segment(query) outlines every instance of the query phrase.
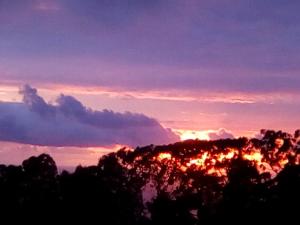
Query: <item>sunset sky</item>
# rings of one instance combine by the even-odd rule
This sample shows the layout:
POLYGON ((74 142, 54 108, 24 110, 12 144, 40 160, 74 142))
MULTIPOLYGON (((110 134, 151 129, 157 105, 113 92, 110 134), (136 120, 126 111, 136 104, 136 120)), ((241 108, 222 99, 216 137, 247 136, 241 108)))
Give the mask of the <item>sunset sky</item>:
POLYGON ((84 164, 95 163, 100 155, 123 145, 134 147, 138 145, 168 143, 188 138, 215 139, 224 137, 255 136, 261 128, 281 130, 293 133, 300 125, 299 115, 300 111, 300 1, 293 0, 104 0, 0 0, 0 163, 17 163, 28 156, 42 152, 49 152, 61 166, 70 166, 80 163, 84 164))

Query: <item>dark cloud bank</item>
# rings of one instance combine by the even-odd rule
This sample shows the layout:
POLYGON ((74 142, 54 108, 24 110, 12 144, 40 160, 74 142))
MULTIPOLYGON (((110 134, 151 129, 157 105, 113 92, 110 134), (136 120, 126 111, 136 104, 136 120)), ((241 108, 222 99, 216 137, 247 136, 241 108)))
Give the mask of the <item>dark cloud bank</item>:
POLYGON ((119 113, 108 110, 99 111, 95 111, 84 106, 78 100, 71 96, 60 95, 57 99, 55 104, 46 103, 44 99, 38 95, 37 90, 26 84, 20 91, 23 96, 23 103, 14 103, 0 102, 0 140, 24 143, 28 144, 54 146, 78 146, 82 147, 95 146, 101 146, 119 144, 134 146, 138 145, 171 143, 180 139, 171 130, 163 128, 157 121, 142 114, 136 114, 128 112, 123 113, 119 113))

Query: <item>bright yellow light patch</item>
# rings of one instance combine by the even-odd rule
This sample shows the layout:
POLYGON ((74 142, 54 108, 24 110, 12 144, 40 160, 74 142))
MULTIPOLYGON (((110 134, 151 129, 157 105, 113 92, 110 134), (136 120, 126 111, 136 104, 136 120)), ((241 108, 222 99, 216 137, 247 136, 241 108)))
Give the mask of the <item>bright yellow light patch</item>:
POLYGON ((158 156, 158 160, 161 161, 165 159, 170 160, 172 157, 173 156, 169 153, 160 153, 158 156))
POLYGON ((205 140, 209 140, 209 136, 208 135, 209 131, 205 131, 189 130, 177 130, 175 131, 179 134, 180 138, 182 141, 187 140, 193 139, 194 141, 194 139, 205 140))

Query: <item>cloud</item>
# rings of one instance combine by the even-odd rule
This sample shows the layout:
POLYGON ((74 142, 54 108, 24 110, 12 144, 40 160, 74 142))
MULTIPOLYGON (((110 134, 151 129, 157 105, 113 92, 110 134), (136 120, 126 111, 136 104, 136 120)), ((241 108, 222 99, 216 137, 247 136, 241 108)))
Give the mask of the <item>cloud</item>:
POLYGON ((29 144, 51 146, 76 146, 80 147, 103 146, 118 144, 133 146, 151 144, 160 144, 173 142, 179 140, 178 136, 173 133, 170 129, 166 129, 160 125, 158 121, 145 115, 128 112, 120 113, 109 110, 96 111, 85 107, 81 102, 71 96, 60 95, 57 99, 55 104, 47 103, 42 97, 38 95, 37 90, 26 84, 20 91, 23 96, 23 103, 12 103, 4 102, 0 103, 0 140, 29 144))
POLYGON ((228 131, 223 128, 220 129, 216 131, 210 132, 208 134, 209 139, 211 140, 226 139, 233 139, 234 137, 232 133, 228 131))
MULTIPOLYGON (((107 87, 140 90, 141 92, 157 90, 196 91, 203 90, 213 94, 219 92, 234 92, 266 94, 299 92, 300 77, 298 75, 300 58, 297 37, 300 30, 298 23, 300 16, 298 12, 299 2, 284 4, 272 1, 255 1, 250 8, 248 4, 230 0, 222 3, 214 0, 190 1, 156 1, 134 0, 127 1, 69 0, 30 0, 18 1, 0 0, 0 33, 1 37, 0 50, 1 66, 6 67, 7 75, 1 73, 1 79, 34 83, 55 83, 92 86, 91 85, 107 87), (43 10, 53 9, 57 3, 64 9, 54 14, 32 12, 32 4, 43 10), (253 13, 253 7, 257 9, 257 13, 253 13)), ((239 99, 231 99, 235 102, 251 103, 252 99, 239 99)))
POLYGON ((44 11, 55 11, 60 10, 60 7, 57 1, 53 0, 39 0, 35 2, 34 8, 35 10, 44 11))

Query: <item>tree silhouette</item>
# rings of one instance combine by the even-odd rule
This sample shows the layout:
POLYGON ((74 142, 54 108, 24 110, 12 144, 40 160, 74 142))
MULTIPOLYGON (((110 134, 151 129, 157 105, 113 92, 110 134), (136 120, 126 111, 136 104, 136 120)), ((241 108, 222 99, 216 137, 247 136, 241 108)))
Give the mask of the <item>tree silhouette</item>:
POLYGON ((293 135, 280 131, 263 130, 261 139, 249 139, 245 138, 210 141, 191 140, 168 145, 139 147, 134 150, 123 148, 116 152, 102 156, 97 165, 88 167, 78 166, 73 173, 66 171, 59 174, 54 160, 46 154, 31 157, 23 162, 21 166, 5 165, 0 165, 0 215, 1 221, 37 223, 54 223, 61 222, 70 223, 128 225, 186 224, 186 225, 227 223, 234 224, 245 222, 250 223, 275 223, 282 220, 290 224, 296 218, 299 210, 300 194, 300 161, 299 130, 293 135))

